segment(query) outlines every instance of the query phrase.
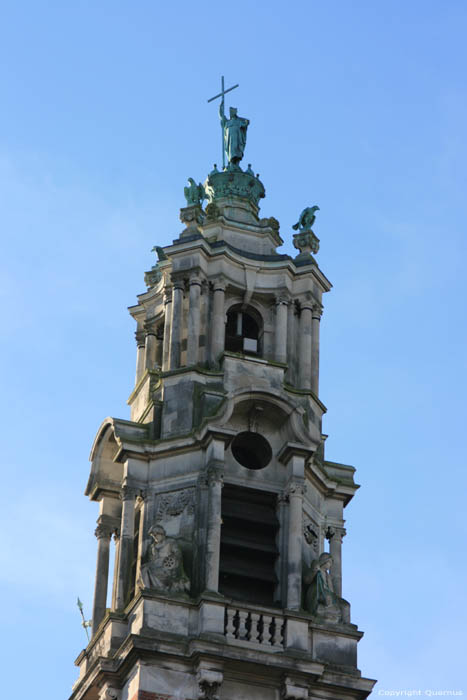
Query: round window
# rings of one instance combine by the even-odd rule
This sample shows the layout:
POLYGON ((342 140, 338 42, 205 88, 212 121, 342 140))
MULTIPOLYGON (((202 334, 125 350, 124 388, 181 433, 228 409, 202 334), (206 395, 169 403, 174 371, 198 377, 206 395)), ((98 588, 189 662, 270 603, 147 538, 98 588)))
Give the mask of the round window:
POLYGON ((262 469, 268 465, 272 457, 272 450, 267 440, 256 432, 245 431, 238 434, 234 439, 231 447, 232 453, 237 462, 248 469, 257 470, 262 469))

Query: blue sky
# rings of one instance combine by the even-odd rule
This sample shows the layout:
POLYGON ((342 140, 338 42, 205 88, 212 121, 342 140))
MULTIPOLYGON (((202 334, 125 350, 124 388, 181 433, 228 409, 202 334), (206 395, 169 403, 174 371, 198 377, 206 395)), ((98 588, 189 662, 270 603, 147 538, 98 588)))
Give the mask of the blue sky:
POLYGON ((467 690, 465 663, 466 587, 465 456, 466 352, 465 306, 467 113, 466 56, 467 6, 462 2, 314 2, 159 3, 154 1, 36 2, 17 1, 0 3, 0 217, 3 240, 0 282, 4 338, 1 345, 3 452, 0 565, 0 591, 3 602, 3 694, 27 698, 32 684, 36 700, 67 697, 77 673, 72 662, 86 642, 75 603, 78 594, 91 612, 96 546, 93 530, 97 511, 82 495, 88 475, 88 455, 96 429, 106 415, 129 417, 125 401, 133 386, 135 360, 134 327, 126 309, 144 289, 143 274, 154 263, 151 246, 170 243, 181 231, 178 213, 187 176, 202 180, 220 157, 217 107, 205 101, 217 92, 221 74, 241 87, 226 101, 250 120, 246 157, 267 187, 262 213, 280 219, 284 252, 293 253, 291 226, 304 206, 318 203, 319 265, 335 286, 326 298, 322 329, 321 397, 326 406, 327 458, 355 465, 361 489, 347 511, 347 536, 344 541, 344 596, 351 601, 353 618, 366 633, 358 652, 362 674, 380 679, 376 689, 467 690), (29 680, 18 685, 27 659, 29 680))

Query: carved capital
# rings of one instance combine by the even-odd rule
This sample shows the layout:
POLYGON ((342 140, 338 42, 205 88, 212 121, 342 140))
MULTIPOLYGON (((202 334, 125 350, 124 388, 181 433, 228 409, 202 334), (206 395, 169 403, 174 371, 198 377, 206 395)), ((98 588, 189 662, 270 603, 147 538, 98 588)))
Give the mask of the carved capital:
POLYGON ((147 319, 144 323, 144 330, 147 336, 148 335, 156 335, 156 330, 155 317, 154 317, 147 319))
POLYGON ((110 540, 113 530, 112 529, 109 525, 103 524, 98 524, 95 530, 95 535, 98 540, 101 539, 108 539, 110 540))
POLYGON ((222 467, 218 466, 209 466, 206 472, 206 483, 210 486, 212 486, 220 484, 221 488, 223 486, 224 480, 223 465, 222 467))
POLYGON ((173 291, 171 286, 166 286, 164 292, 164 304, 166 305, 172 302, 172 295, 173 291))
POLYGON ((198 689, 199 687, 198 698, 200 700, 219 700, 218 692, 223 681, 223 674, 217 671, 213 671, 206 669, 200 669, 197 675, 198 689))
POLYGON ((125 484, 125 485, 122 486, 119 496, 122 501, 130 500, 135 499, 138 493, 138 489, 134 487, 125 484))
POLYGON ((135 331, 135 337, 136 343, 138 347, 144 347, 145 343, 145 333, 142 329, 135 331))
POLYGON ((318 304, 314 304, 312 310, 312 318, 315 319, 320 320, 323 313, 323 308, 322 306, 318 304))
POLYGON ((121 690, 118 689, 108 684, 104 684, 106 685, 99 691, 99 700, 120 700, 121 690))
POLYGON ((189 278, 189 286, 197 286, 201 287, 203 283, 203 281, 199 275, 195 273, 193 273, 189 278))
POLYGON ((219 291, 221 291, 225 293, 226 286, 227 286, 225 278, 224 279, 222 276, 212 281, 213 289, 214 292, 219 291))
POLYGON ((184 274, 182 274, 178 272, 179 273, 172 273, 171 276, 171 281, 173 286, 173 290, 176 291, 185 291, 185 279, 184 274))
POLYGON ((325 537, 330 541, 331 539, 338 540, 342 542, 343 537, 347 534, 345 528, 338 526, 328 526, 326 530, 325 537))
POLYGON ((287 487, 285 491, 290 500, 290 496, 301 496, 305 495, 306 491, 306 487, 305 483, 298 481, 292 481, 287 487))
POLYGON ((288 306, 291 301, 291 298, 289 293, 287 289, 279 289, 275 297, 275 305, 278 306, 283 304, 284 305, 288 306))

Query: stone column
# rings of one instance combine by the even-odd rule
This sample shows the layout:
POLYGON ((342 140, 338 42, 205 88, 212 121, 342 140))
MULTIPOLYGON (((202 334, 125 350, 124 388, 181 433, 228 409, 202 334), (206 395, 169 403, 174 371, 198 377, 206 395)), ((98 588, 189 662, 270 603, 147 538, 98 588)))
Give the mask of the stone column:
POLYGON ((330 552, 333 561, 331 569, 331 576, 334 586, 334 592, 340 597, 342 597, 342 540, 346 533, 345 529, 341 527, 329 526, 326 532, 326 537, 329 541, 330 545, 330 552))
POLYGON ((120 496, 122 503, 118 567, 116 597, 116 609, 121 609, 125 607, 130 586, 130 578, 133 554, 134 523, 135 501, 136 492, 134 488, 129 487, 125 485, 122 489, 120 496))
POLYGON ((301 305, 300 326, 299 361, 299 389, 307 390, 311 389, 311 370, 312 348, 312 305, 311 301, 304 301, 301 305))
POLYGON ((172 279, 173 283, 173 295, 172 312, 171 325, 170 348, 170 370, 180 368, 181 344, 182 322, 184 285, 184 281, 180 278, 172 279))
POLYGON ((139 381, 144 371, 145 363, 145 334, 142 329, 138 329, 135 334, 135 337, 137 345, 137 356, 136 369, 135 386, 139 381))
POLYGON ((117 591, 117 587, 118 579, 117 579, 119 568, 120 539, 120 532, 121 531, 117 530, 113 532, 113 537, 115 545, 115 552, 114 569, 112 589, 112 594, 111 609, 116 610, 117 606, 116 601, 117 591))
POLYGON ((156 361, 156 351, 157 341, 155 328, 153 323, 147 322, 145 324, 146 337, 145 338, 145 365, 146 369, 154 370, 156 361))
POLYGON ((286 376, 287 383, 294 386, 297 380, 296 373, 296 365, 297 349, 296 344, 297 332, 295 327, 296 319, 296 306, 293 300, 292 300, 288 307, 287 336, 287 358, 288 368, 286 376))
POLYGON ((99 523, 95 531, 98 542, 96 572, 93 607, 92 622, 92 635, 94 636, 106 612, 107 591, 108 585, 109 561, 109 552, 111 533, 111 528, 99 523))
POLYGON ((170 333, 171 325, 172 303, 172 287, 166 287, 164 297, 165 314, 164 321, 163 351, 162 362, 162 367, 163 371, 168 371, 170 364, 170 333))
POLYGON ((288 496, 289 502, 288 544, 287 551, 288 558, 287 571, 287 608, 293 610, 301 609, 302 568, 302 545, 303 527, 302 523, 304 484, 302 480, 293 480, 289 485, 286 492, 288 496))
POLYGON ((208 521, 206 551, 206 589, 214 592, 218 592, 219 576, 220 550, 221 526, 221 504, 223 480, 223 471, 221 466, 212 466, 208 468, 207 481, 209 489, 208 502, 208 521))
POLYGON ((191 276, 189 282, 189 306, 188 327, 187 350, 187 366, 198 364, 199 341, 200 331, 200 309, 201 279, 197 276, 191 276))
POLYGON ((320 331, 320 321, 322 313, 322 308, 314 304, 312 314, 312 339, 311 362, 311 388, 317 397, 318 396, 319 388, 319 349, 320 339, 319 335, 320 331))
POLYGON ((224 279, 220 278, 213 282, 213 307, 211 331, 211 361, 216 364, 218 363, 220 354, 223 352, 225 344, 225 313, 224 306, 226 285, 224 279))
POLYGON ((287 363, 287 310, 289 302, 288 295, 282 294, 277 296, 275 301, 276 307, 275 340, 275 358, 276 362, 287 363))

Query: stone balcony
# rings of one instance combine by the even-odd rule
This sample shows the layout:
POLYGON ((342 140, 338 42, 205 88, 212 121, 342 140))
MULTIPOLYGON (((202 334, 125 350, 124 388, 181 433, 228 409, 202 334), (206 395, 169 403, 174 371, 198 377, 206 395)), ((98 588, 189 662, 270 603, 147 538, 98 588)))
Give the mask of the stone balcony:
POLYGON ((136 597, 122 614, 108 611, 97 632, 85 650, 81 652, 75 663, 80 667, 80 676, 77 685, 87 672, 99 662, 109 667, 118 667, 126 655, 129 643, 139 639, 163 640, 166 646, 182 644, 195 640, 208 646, 211 654, 216 654, 216 647, 222 656, 236 653, 235 648, 248 651, 250 660, 269 665, 265 654, 279 655, 283 660, 278 663, 285 668, 299 658, 315 666, 319 676, 326 665, 360 676, 356 666, 356 654, 357 642, 362 636, 355 625, 320 625, 313 622, 308 613, 233 602, 215 594, 204 595, 197 601, 181 598, 171 598, 145 590, 136 597))

